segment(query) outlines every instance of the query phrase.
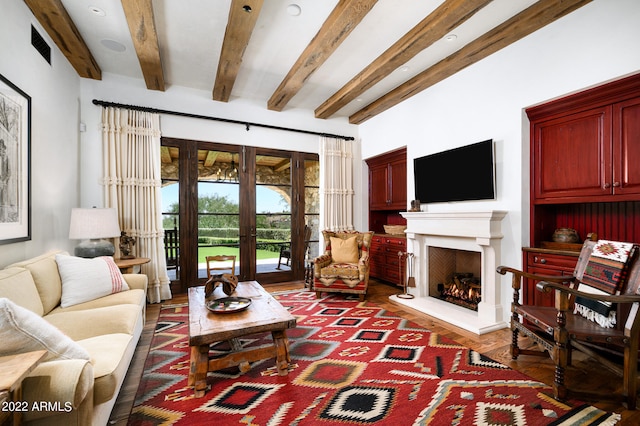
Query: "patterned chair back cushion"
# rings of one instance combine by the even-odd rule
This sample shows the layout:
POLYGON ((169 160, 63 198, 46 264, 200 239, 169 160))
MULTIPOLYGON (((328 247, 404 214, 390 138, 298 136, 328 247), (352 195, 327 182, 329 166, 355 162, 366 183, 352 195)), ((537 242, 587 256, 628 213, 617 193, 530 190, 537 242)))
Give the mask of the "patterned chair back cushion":
POLYGON ((325 253, 331 253, 331 237, 344 239, 345 240, 350 238, 355 235, 358 243, 358 247, 359 257, 363 257, 362 256, 363 249, 368 252, 372 238, 374 232, 368 231, 369 232, 349 231, 351 230, 343 231, 332 231, 326 230, 322 231, 325 244, 325 253))

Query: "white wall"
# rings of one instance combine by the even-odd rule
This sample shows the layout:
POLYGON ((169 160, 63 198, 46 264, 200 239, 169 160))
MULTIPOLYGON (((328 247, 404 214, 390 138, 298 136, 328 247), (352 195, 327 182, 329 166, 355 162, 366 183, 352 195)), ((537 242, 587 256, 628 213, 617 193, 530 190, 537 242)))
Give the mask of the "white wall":
MULTIPOLYGON (((524 111, 526 107, 640 71, 640 24, 640 3, 636 0, 596 0, 565 17, 360 125, 360 134, 364 159, 407 144, 408 170, 408 199, 414 199, 413 158, 487 139, 494 139, 496 145, 497 175, 497 200, 488 202, 465 202, 422 205, 424 211, 468 211, 505 210, 509 212, 503 222, 502 264, 518 267, 522 266, 521 247, 528 245, 529 173, 529 124, 524 111)), ((508 277, 502 280, 504 312, 507 316, 511 295, 508 277)), ((362 193, 364 204, 368 194, 362 193)))
POLYGON ((35 19, 23 1, 3 1, 0 16, 0 73, 31 97, 31 210, 32 220, 31 241, 0 245, 0 267, 53 248, 72 250, 74 244, 68 239, 69 221, 71 208, 77 206, 79 182, 77 171, 78 166, 79 112, 80 78, 35 19), (31 45, 31 27, 32 23, 52 48, 52 65, 48 64, 31 45))

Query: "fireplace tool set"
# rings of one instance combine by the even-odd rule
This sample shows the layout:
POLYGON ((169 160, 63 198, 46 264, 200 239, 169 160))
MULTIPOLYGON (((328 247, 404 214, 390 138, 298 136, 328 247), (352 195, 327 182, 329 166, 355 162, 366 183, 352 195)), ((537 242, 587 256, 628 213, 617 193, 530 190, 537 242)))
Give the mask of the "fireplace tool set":
POLYGON ((413 275, 413 264, 414 254, 412 253, 399 251, 398 254, 399 259, 400 277, 401 281, 403 285, 404 292, 396 296, 404 299, 412 299, 416 296, 407 292, 407 287, 415 287, 415 279, 413 275), (406 282, 403 278, 403 264, 402 259, 405 255, 407 259, 407 267, 408 271, 406 282))

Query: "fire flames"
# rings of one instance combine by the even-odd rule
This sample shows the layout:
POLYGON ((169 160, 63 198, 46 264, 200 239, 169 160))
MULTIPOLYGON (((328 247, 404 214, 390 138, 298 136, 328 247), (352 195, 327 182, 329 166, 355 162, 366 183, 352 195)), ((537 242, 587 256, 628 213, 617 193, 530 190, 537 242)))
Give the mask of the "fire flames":
POLYGON ((447 283, 437 285, 441 294, 441 298, 447 301, 473 310, 477 310, 478 303, 481 301, 481 287, 480 280, 474 277, 472 273, 453 273, 447 283))

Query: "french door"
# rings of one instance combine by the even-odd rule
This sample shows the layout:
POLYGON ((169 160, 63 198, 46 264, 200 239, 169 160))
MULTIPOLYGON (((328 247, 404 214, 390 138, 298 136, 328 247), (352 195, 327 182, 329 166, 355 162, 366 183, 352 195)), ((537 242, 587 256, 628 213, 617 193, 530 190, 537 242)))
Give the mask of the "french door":
POLYGON ((178 293, 185 292, 188 287, 202 284, 206 279, 206 256, 218 254, 236 255, 236 273, 241 281, 256 280, 264 284, 303 279, 306 258, 317 255, 319 212, 319 166, 317 155, 313 154, 168 138, 162 138, 163 209, 165 236, 176 235, 175 250, 171 248, 172 242, 166 238, 168 271, 172 281, 172 290, 178 293), (311 236, 305 242, 304 231, 306 224, 312 229, 311 236))

